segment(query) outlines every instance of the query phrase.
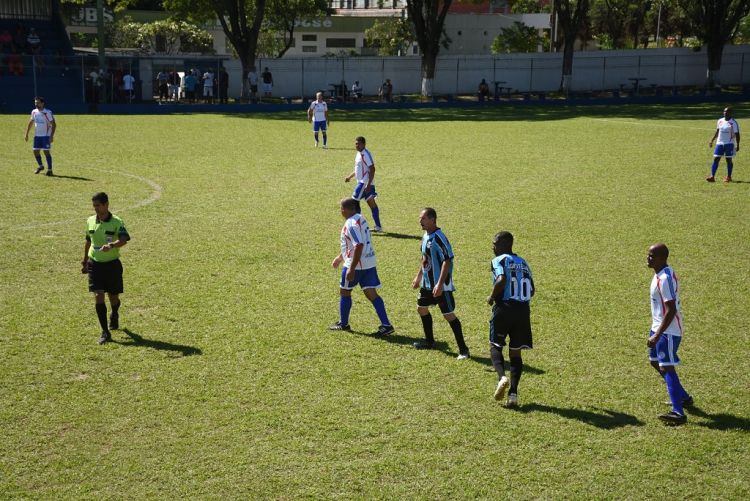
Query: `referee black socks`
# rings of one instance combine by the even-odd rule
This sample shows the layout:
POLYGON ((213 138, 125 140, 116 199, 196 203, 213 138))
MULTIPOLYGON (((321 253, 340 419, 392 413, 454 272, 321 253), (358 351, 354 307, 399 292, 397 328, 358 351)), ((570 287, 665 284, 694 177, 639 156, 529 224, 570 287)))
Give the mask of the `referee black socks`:
POLYGON ((108 332, 107 319, 107 308, 106 303, 96 303, 95 307, 98 319, 103 332, 108 332))

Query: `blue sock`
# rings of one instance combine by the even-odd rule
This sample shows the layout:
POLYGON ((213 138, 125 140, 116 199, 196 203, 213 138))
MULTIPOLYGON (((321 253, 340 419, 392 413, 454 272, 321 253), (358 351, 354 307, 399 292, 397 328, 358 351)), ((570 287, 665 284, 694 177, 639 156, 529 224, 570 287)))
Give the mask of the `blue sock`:
POLYGON ((714 177, 718 169, 720 158, 721 157, 715 157, 713 163, 711 167, 711 176, 714 177))
POLYGON ((37 162, 39 167, 43 167, 42 159, 41 156, 35 156, 35 158, 37 162))
POLYGON ((376 206, 371 208, 373 219, 375 223, 375 226, 380 227, 381 225, 379 215, 379 208, 380 207, 376 206))
POLYGON ((372 303, 379 318, 382 325, 389 326, 391 325, 386 312, 384 302, 382 298, 379 295, 372 303))
MULTIPOLYGON (((46 158, 47 162, 48 170, 52 170, 52 158, 51 154, 47 153, 45 153, 46 158)), ((41 166, 41 163, 40 164, 41 166)))
POLYGON ((727 158, 726 160, 727 162, 727 172, 729 177, 733 176, 732 175, 733 167, 733 163, 732 159, 727 158))
POLYGON ((342 325, 348 325, 349 321, 349 316, 352 306, 352 300, 351 296, 340 296, 340 321, 342 325))
POLYGON ((683 399, 687 397, 687 393, 682 386, 676 371, 668 371, 663 375, 667 385, 667 389, 672 405, 672 410, 682 415, 684 415, 682 404, 683 399))
POLYGON ((324 146, 327 145, 327 135, 324 131, 323 136, 323 144, 324 146))

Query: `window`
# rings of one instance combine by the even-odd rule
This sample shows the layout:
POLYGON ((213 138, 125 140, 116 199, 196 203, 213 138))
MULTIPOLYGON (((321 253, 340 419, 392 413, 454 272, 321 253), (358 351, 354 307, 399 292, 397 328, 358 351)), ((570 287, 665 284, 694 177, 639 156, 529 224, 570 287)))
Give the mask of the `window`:
POLYGON ((317 52, 317 46, 302 46, 302 52, 310 53, 314 53, 317 52))
POLYGON ((352 38, 327 38, 326 41, 326 48, 356 48, 356 39, 352 38))
POLYGON ((302 41, 305 42, 316 42, 317 40, 317 35, 315 34, 303 34, 302 37, 302 41))

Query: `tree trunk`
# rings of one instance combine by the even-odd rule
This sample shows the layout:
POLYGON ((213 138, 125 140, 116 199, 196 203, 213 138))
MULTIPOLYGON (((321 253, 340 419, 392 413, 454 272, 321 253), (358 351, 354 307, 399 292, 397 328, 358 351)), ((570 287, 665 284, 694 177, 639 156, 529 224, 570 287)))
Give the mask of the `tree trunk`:
POLYGON ((250 71, 255 65, 255 54, 238 54, 241 62, 242 70, 242 96, 250 99, 250 91, 247 76, 250 71))
POLYGON ((562 75, 560 86, 560 91, 567 97, 570 91, 572 81, 573 61, 575 39, 575 35, 570 35, 566 34, 563 50, 562 75))
POLYGON ((433 86, 435 73, 437 54, 435 51, 430 53, 424 53, 422 57, 421 66, 421 73, 422 79, 421 92, 424 97, 431 97, 433 94, 433 86))
POLYGON ((720 71, 722 59, 724 44, 711 41, 707 47, 707 51, 708 61, 706 79, 706 88, 712 91, 715 87, 720 86, 720 71))

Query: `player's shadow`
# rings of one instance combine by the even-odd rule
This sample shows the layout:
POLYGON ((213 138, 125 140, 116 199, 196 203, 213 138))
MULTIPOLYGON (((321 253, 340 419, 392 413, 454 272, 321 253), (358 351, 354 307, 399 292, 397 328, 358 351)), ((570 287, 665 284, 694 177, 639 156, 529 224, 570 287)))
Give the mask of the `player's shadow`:
MULTIPOLYGON (((419 339, 401 335, 396 332, 392 334, 383 336, 384 335, 379 335, 368 332, 353 330, 349 333, 370 338, 390 343, 401 345, 407 345, 411 346, 415 342, 421 340, 419 339)), ((440 344, 441 343, 436 343, 436 346, 440 344)), ((446 347, 447 350, 447 344, 446 347)))
POLYGON ((593 411, 578 409, 558 407, 535 403, 522 405, 515 410, 522 413, 539 412, 544 412, 557 415, 565 418, 578 421, 598 428, 607 430, 619 428, 627 426, 643 426, 645 423, 634 416, 625 413, 604 409, 597 409, 593 411))
POLYGON ((147 339, 136 333, 126 328, 121 330, 131 339, 126 341, 119 341, 113 340, 114 343, 126 346, 133 346, 151 348, 151 349, 174 352, 176 357, 178 353, 181 357, 196 355, 202 355, 202 350, 195 347, 170 343, 166 342, 147 339))
POLYGON ((77 176, 60 175, 56 174, 52 176, 49 177, 60 179, 68 179, 82 181, 86 181, 90 182, 95 180, 89 178, 77 176))
POLYGON ((743 417, 723 413, 715 414, 710 414, 696 407, 692 406, 685 409, 689 416, 697 416, 705 419, 707 421, 696 423, 700 426, 715 430, 728 431, 728 430, 737 431, 750 432, 750 419, 743 417))
POLYGON ((422 238, 421 236, 405 234, 400 233, 390 232, 380 231, 382 232, 372 232, 372 235, 392 238, 397 239, 406 239, 421 240, 422 238))
MULTIPOLYGON (((471 359, 476 362, 485 366, 485 371, 494 373, 495 371, 494 367, 490 358, 477 356, 472 355, 471 359)), ((542 369, 534 367, 530 365, 524 361, 523 366, 523 374, 542 375, 546 373, 546 371, 542 369)), ((507 356, 505 359, 505 368, 507 372, 509 369, 509 362, 507 356)))

